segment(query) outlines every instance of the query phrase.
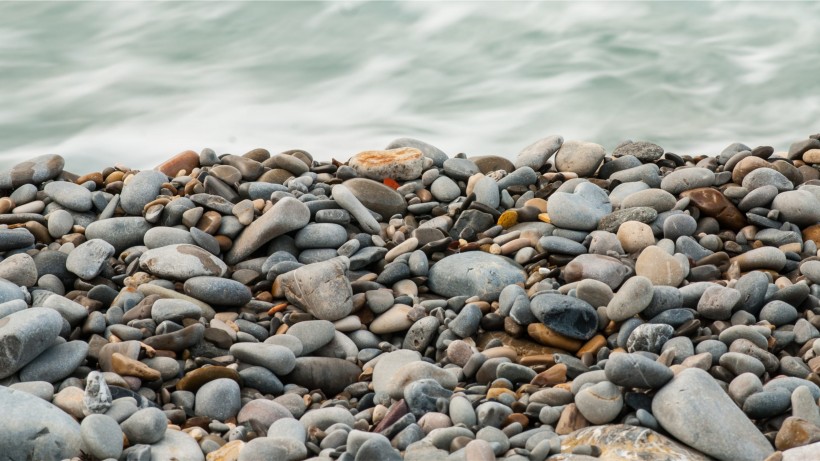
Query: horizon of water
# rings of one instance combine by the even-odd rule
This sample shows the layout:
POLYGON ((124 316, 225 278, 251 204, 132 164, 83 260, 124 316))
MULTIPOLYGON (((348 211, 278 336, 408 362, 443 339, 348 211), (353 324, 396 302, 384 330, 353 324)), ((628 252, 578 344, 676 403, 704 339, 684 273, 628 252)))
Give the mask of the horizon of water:
POLYGON ((240 154, 260 146, 275 152, 302 147, 319 160, 346 159, 360 151, 383 148, 395 137, 416 137, 453 154, 515 156, 525 145, 550 134, 600 143, 610 152, 622 139, 649 140, 679 154, 715 154, 734 141, 783 149, 820 129, 820 3, 752 2, 344 2, 0 3, 0 169, 35 155, 58 153, 67 159, 66 170, 83 173, 119 163, 135 168, 150 168, 182 150, 210 147, 220 153, 240 154))

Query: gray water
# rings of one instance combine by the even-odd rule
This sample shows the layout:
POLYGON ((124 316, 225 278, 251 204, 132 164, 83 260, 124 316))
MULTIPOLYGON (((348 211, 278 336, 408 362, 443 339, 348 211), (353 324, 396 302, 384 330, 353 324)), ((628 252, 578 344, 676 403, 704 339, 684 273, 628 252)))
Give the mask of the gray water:
POLYGON ((514 155, 528 143, 550 134, 601 143, 610 151, 623 139, 650 140, 680 154, 714 154, 733 141, 785 150, 790 143, 820 130, 820 3, 671 2, 667 3, 389 2, 167 3, 0 3, 0 168, 34 155, 57 152, 67 158, 68 170, 82 173, 117 163, 145 169, 180 151, 210 147, 221 153, 242 153, 257 146, 276 151, 302 147, 319 159, 345 159, 362 150, 380 148, 396 137, 417 137, 450 153, 514 155))

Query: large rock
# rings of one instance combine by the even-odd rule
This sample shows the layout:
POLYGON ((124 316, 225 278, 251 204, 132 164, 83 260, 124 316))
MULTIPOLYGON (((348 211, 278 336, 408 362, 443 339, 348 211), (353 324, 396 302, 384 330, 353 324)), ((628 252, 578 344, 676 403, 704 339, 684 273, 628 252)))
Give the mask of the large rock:
POLYGON ((388 178, 401 181, 417 179, 422 174, 423 160, 424 156, 420 150, 412 147, 404 147, 395 149, 376 151, 364 151, 352 157, 349 161, 349 165, 361 176, 380 181, 388 178))
POLYGON ((382 183, 370 179, 362 178, 353 178, 343 183, 362 204, 367 208, 379 214, 386 219, 396 214, 403 214, 406 208, 406 202, 403 196, 398 192, 382 183))
POLYGON ((235 264, 241 261, 272 239, 286 233, 304 227, 310 220, 310 211, 305 204, 294 198, 288 197, 280 200, 272 207, 243 230, 234 242, 232 247, 225 257, 225 263, 230 264, 235 264))
POLYGON ((707 372, 696 368, 690 368, 682 371, 657 393, 652 402, 652 413, 665 430, 687 445, 720 460, 731 461, 756 461, 763 460, 774 451, 768 441, 743 412, 707 372))
POLYGON ((597 330, 598 318, 595 308, 585 301, 580 299, 560 294, 548 293, 537 295, 531 300, 530 308, 537 319, 554 331, 570 338, 586 340, 591 338, 597 330))
POLYGON ((63 170, 65 162, 62 156, 52 154, 45 154, 20 163, 7 170, 0 170, 0 189, 12 189, 28 183, 38 185, 47 180, 57 177, 63 170))
POLYGON ((480 296, 497 295, 505 287, 512 284, 523 283, 526 279, 526 274, 522 267, 505 257, 482 252, 466 252, 446 257, 437 262, 430 268, 428 276, 428 286, 434 292, 445 297, 462 296, 480 296))
POLYGON ((51 346, 63 327, 63 318, 55 309, 36 307, 17 312, 0 319, 0 379, 8 377, 36 358, 41 353, 51 346))
POLYGON ((572 172, 576 173, 581 177, 591 176, 598 168, 604 159, 606 152, 603 146, 594 143, 570 140, 563 143, 558 151, 555 155, 555 163, 556 169, 560 172, 572 172))
MULTIPOLYGON (((31 394, 0 386, 0 408, 2 408, 2 421, 0 421, 0 460, 5 461, 28 460, 59 460, 79 456, 83 446, 79 424, 69 415, 50 403, 31 394)), ((0 366, 0 370, 6 369, 0 366)))
POLYGON ((227 271, 227 266, 222 260, 198 246, 186 244, 176 244, 149 250, 140 256, 139 263, 141 268, 157 276, 175 280, 186 280, 199 276, 224 276, 227 271))
POLYGON ((601 448, 601 454, 597 459, 615 461, 635 460, 668 461, 678 460, 695 461, 709 461, 709 458, 698 452, 682 445, 648 428, 637 426, 615 424, 583 428, 562 437, 561 444, 562 453, 568 453, 577 447, 587 446, 595 446, 601 448))
POLYGON ((341 256, 330 260, 307 265, 281 275, 277 280, 281 285, 288 300, 311 314, 318 319, 333 321, 340 319, 351 313, 353 305, 351 284, 346 276, 350 263, 348 258, 341 256))

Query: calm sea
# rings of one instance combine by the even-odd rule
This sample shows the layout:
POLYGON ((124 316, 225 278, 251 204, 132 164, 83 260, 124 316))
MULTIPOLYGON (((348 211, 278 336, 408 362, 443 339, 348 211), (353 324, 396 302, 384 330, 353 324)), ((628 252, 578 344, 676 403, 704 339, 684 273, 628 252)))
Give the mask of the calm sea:
POLYGON ((550 134, 602 143, 609 151, 624 139, 651 140, 679 154, 714 154, 733 141, 785 150, 790 143, 820 130, 820 3, 753 2, 502 2, 118 2, 0 3, 0 168, 32 155, 57 152, 67 158, 69 170, 82 173, 117 163, 145 169, 184 149, 214 148, 218 153, 241 153, 258 146, 274 151, 303 147, 319 159, 345 159, 361 150, 384 147, 392 138, 408 136, 428 141, 452 155, 457 153, 514 155, 526 144, 550 134))

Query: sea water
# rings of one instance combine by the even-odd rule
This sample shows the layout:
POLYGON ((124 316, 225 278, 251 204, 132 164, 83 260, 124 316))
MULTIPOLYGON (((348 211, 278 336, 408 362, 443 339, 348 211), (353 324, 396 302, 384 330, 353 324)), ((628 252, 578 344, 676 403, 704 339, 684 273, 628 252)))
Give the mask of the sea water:
POLYGON ((318 159, 345 159, 362 150, 383 148, 393 138, 410 136, 432 143, 450 154, 514 156, 523 146, 549 134, 596 142, 611 150, 622 140, 651 140, 678 154, 715 154, 732 141, 787 150, 789 143, 820 130, 820 2, 441 2, 0 2, 0 168, 36 154, 58 153, 66 157, 69 171, 85 172, 118 163, 135 168, 150 168, 178 151, 211 147, 219 153, 241 154, 258 146, 276 152, 294 148, 306 149, 318 159))

